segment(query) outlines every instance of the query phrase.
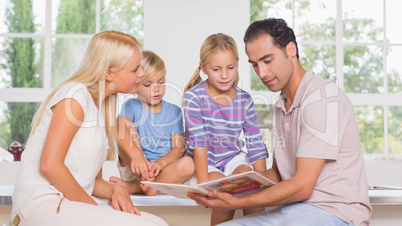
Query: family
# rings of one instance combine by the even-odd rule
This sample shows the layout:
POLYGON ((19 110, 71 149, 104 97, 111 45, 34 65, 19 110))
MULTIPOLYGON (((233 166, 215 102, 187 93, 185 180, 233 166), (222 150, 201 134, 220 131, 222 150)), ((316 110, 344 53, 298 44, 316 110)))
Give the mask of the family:
POLYGON ((141 49, 141 44, 132 36, 116 31, 103 31, 93 36, 80 65, 72 76, 53 90, 38 109, 31 124, 32 129, 22 157, 13 195, 12 220, 15 225, 168 225, 163 219, 155 215, 140 211, 131 203, 130 194, 137 193, 156 195, 158 191, 140 183, 146 181, 195 184, 253 170, 275 182, 273 186, 249 195, 233 196, 228 193, 210 192, 207 197, 189 192, 188 196, 202 206, 212 209, 210 225, 369 225, 372 209, 368 196, 366 175, 358 128, 353 106, 346 95, 334 84, 317 77, 313 71, 304 69, 300 62, 297 42, 293 31, 282 18, 269 18, 252 23, 247 29, 243 39, 248 60, 264 85, 272 92, 280 92, 280 96, 274 106, 274 141, 280 139, 282 144, 274 144, 272 167, 267 169, 266 160, 269 156, 258 126, 253 100, 249 93, 238 87, 238 49, 233 37, 220 33, 210 35, 201 46, 199 64, 184 90, 182 106, 177 106, 163 100, 166 87, 166 68, 163 60, 154 52, 141 49), (108 156, 118 153, 117 167, 121 177, 112 177, 106 182, 102 177, 102 167, 108 156), (137 98, 127 99, 118 113, 116 107, 118 93, 136 94, 137 98), (92 197, 110 199, 112 208, 98 206, 92 197), (233 220, 236 209, 242 209, 244 216, 233 220), (200 75, 201 70, 208 78, 203 81, 200 75))

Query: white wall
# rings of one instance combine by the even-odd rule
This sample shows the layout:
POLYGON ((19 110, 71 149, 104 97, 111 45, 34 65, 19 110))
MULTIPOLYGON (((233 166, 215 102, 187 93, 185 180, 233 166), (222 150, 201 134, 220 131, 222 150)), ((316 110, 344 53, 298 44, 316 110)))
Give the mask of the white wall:
MULTIPOLYGON (((200 48, 203 42, 209 35, 220 32, 229 35, 234 38, 237 43, 240 57, 239 72, 241 78, 250 73, 248 59, 245 53, 242 39, 245 31, 249 23, 249 1, 243 0, 168 0, 152 0, 148 1, 144 1, 144 44, 143 49, 151 50, 157 53, 165 62, 167 70, 167 91, 165 95, 165 100, 181 106, 181 99, 184 87, 187 83, 199 64, 199 56, 200 48)), ((247 79, 241 79, 241 88, 249 87, 246 83, 247 79)))

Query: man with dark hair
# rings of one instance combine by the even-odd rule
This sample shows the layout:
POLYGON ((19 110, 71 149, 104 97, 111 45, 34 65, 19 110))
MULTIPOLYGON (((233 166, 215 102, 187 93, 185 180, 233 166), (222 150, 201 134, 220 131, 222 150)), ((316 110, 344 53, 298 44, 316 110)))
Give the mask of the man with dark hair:
POLYGON ((273 92, 281 91, 281 95, 274 107, 274 121, 273 132, 275 141, 272 168, 262 173, 266 177, 276 182, 273 186, 252 194, 238 197, 226 193, 210 192, 209 198, 191 193, 187 195, 205 207, 239 209, 258 207, 276 207, 267 211, 247 216, 226 223, 229 225, 368 225, 372 210, 368 197, 366 173, 357 124, 353 106, 347 96, 334 84, 319 78, 310 70, 306 71, 300 63, 296 39, 292 29, 288 27, 285 21, 281 19, 270 18, 255 22, 248 27, 244 39, 249 60, 262 82, 273 92))

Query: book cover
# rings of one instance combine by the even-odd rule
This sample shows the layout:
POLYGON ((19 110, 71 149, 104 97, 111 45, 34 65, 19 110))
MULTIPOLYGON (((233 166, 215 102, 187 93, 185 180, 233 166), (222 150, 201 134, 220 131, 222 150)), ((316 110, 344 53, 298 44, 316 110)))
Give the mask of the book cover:
POLYGON ((156 189, 160 192, 164 193, 180 198, 188 198, 187 195, 188 192, 193 192, 204 195, 207 195, 209 191, 227 192, 233 195, 243 195, 253 193, 270 186, 276 184, 265 177, 254 171, 251 171, 243 173, 217 179, 206 181, 197 185, 176 184, 156 182, 142 181, 142 183, 156 189))

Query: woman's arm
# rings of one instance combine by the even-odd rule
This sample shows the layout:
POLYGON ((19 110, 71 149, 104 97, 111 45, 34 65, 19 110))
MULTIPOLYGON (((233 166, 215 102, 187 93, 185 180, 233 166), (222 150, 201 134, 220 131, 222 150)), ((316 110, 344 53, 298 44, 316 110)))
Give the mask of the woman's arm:
POLYGON ((155 171, 155 175, 156 177, 159 173, 161 171, 168 165, 180 158, 183 157, 185 149, 184 146, 184 138, 183 134, 179 133, 177 134, 172 134, 172 149, 164 156, 153 162, 153 170, 155 171))
POLYGON ((41 171, 52 185, 61 192, 68 199, 72 201, 77 201, 97 205, 95 201, 90 197, 78 183, 64 163, 64 161, 72 141, 80 127, 84 119, 84 113, 82 107, 76 100, 68 98, 61 101, 52 107, 53 115, 50 123, 48 132, 41 155, 40 166, 41 171))

